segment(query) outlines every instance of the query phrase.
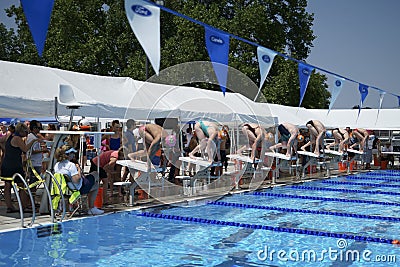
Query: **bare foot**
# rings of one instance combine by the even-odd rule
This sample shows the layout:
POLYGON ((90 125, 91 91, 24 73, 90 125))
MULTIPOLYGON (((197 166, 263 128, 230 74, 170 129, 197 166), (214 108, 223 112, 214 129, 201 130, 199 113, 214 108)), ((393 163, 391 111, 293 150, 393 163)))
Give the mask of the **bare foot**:
POLYGON ((305 151, 305 148, 303 147, 300 148, 302 149, 300 150, 305 151))

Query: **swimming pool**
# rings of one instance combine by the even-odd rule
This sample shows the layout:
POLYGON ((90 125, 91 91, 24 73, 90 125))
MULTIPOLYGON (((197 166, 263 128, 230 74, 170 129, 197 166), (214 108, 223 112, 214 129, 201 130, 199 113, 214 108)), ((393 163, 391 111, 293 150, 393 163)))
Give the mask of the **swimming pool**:
POLYGON ((400 239, 399 227, 400 195, 398 191, 400 184, 400 173, 396 172, 377 172, 310 182, 298 185, 277 187, 263 191, 227 196, 215 201, 191 202, 179 207, 175 206, 166 206, 137 211, 124 212, 63 222, 59 224, 0 233, 0 265, 11 266, 75 266, 272 266, 303 266, 308 264, 314 266, 395 266, 400 260, 399 256, 400 246, 391 244, 395 240, 400 239))

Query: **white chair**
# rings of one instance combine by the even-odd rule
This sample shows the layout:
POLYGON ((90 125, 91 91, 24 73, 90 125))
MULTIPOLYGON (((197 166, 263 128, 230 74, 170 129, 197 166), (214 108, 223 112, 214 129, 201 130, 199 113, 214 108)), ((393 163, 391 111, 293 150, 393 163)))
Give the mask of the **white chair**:
POLYGON ((70 119, 68 128, 70 129, 72 125, 73 116, 75 110, 80 108, 81 106, 85 106, 85 105, 77 101, 74 94, 72 87, 69 85, 60 84, 59 87, 59 92, 58 103, 66 106, 66 108, 71 110, 70 119))

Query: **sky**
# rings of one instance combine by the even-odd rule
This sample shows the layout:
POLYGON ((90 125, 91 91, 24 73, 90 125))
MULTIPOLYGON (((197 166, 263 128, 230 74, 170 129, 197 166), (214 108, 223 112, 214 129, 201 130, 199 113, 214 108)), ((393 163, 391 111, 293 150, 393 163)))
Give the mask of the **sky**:
MULTIPOLYGON (((400 17, 398 13, 400 9, 400 0, 308 0, 307 12, 314 13, 314 24, 312 28, 316 37, 310 55, 307 59, 307 63, 357 82, 345 82, 341 93, 332 108, 351 108, 360 103, 360 94, 358 90, 358 82, 366 85, 376 87, 390 93, 400 95, 400 54, 399 50, 400 46, 400 17)), ((12 4, 19 5, 20 0, 0 0, 0 21, 9 27, 13 27, 13 20, 6 16, 4 9, 12 4)), ((379 91, 369 88, 369 93, 364 103, 363 107, 379 108, 379 91)), ((398 108, 398 98, 386 93, 383 102, 383 108, 398 108)), ((332 80, 332 76, 327 74, 329 84, 332 80)))

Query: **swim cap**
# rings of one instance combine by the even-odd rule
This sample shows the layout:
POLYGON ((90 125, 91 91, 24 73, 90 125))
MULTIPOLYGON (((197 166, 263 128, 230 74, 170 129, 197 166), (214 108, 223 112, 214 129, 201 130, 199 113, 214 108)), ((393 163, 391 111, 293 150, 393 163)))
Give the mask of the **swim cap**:
POLYGON ((329 131, 326 131, 326 138, 332 138, 333 135, 331 130, 327 130, 329 131))
POLYGON ((165 137, 165 143, 167 147, 174 147, 176 144, 176 136, 174 135, 169 135, 165 137))
POLYGON ((297 140, 300 142, 303 142, 304 140, 304 136, 300 134, 297 136, 297 140))

